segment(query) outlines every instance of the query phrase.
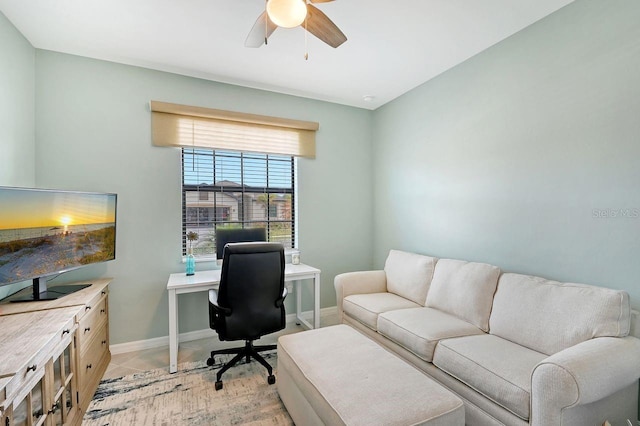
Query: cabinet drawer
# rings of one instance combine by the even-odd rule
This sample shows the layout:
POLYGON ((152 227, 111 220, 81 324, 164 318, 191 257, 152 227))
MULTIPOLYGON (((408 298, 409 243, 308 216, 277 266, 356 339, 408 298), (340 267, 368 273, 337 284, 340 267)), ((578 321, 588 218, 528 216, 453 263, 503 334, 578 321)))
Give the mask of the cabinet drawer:
POLYGON ((50 354, 42 350, 41 352, 29 360, 29 361, 25 367, 15 374, 6 386, 6 394, 7 398, 15 401, 23 399, 26 395, 36 384, 44 376, 45 372, 46 363, 50 358, 50 354))
POLYGON ((87 384, 92 382, 93 375, 99 373, 100 361, 108 351, 109 345, 107 334, 107 323, 105 323, 95 331, 95 337, 87 348, 83 348, 78 365, 78 369, 79 389, 83 389, 87 384))
POLYGON ((90 300, 85 304, 85 308, 78 314, 78 320, 80 321, 98 309, 98 305, 107 299, 108 295, 108 287, 106 287, 99 292, 90 300))
POLYGON ((58 357, 64 350, 69 344, 72 339, 77 326, 76 327, 75 319, 71 319, 68 323, 64 325, 59 333, 51 344, 53 350, 50 355, 54 358, 58 357))
POLYGON ((90 344, 91 338, 95 335, 102 325, 106 323, 108 315, 107 308, 107 300, 104 296, 98 299, 94 305, 87 305, 85 308, 86 313, 79 322, 78 331, 78 345, 81 351, 86 351, 86 345, 90 344))

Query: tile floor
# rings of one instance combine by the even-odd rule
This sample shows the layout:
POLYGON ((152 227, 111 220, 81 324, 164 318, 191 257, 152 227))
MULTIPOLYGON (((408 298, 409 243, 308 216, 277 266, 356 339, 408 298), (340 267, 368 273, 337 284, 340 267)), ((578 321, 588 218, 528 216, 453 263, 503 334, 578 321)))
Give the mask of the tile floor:
MULTIPOLYGON (((167 345, 155 348, 112 355, 111 361, 103 378, 113 378, 159 368, 168 368, 169 360, 169 350, 167 345)), ((209 357, 211 350, 221 348, 242 346, 244 342, 222 342, 215 337, 180 343, 178 354, 178 364, 186 362, 205 360, 209 357)), ((255 345, 276 344, 278 336, 303 331, 304 327, 291 322, 282 331, 268 335, 257 341, 255 345)), ((338 324, 337 313, 321 314, 321 327, 338 324)))

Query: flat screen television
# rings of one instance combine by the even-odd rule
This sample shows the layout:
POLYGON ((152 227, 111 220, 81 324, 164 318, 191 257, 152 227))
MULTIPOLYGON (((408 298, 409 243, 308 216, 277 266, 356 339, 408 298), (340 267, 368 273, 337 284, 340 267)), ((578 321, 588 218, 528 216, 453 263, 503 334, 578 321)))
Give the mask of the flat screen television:
POLYGON ((83 286, 57 286, 47 289, 47 280, 59 274, 97 263, 114 260, 115 256, 117 195, 112 193, 97 193, 6 187, 0 187, 0 286, 31 280, 33 284, 33 293, 27 297, 11 300, 15 301, 38 300, 53 300, 83 288, 83 286))

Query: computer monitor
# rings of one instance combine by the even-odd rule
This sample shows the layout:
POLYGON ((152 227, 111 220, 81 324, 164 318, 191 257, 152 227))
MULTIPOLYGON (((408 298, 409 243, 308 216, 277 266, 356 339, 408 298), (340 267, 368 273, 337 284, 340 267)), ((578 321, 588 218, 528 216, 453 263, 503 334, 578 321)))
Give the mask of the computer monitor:
POLYGON ((228 243, 243 242, 266 242, 266 228, 221 228, 216 230, 216 256, 219 262, 223 259, 224 246, 228 243))

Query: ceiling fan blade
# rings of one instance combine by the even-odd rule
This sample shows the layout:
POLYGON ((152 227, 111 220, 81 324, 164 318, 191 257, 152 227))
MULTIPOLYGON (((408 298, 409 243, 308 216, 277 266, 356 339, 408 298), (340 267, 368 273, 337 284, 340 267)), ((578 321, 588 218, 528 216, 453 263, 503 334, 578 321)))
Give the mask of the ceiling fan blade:
MULTIPOLYGON (((322 11, 310 4, 307 4, 307 8, 308 12, 306 20, 306 29, 312 34, 322 41, 331 46, 336 48, 346 41, 347 37, 342 32, 322 11)), ((305 23, 301 24, 304 28, 305 23)))
POLYGON ((259 16, 254 25, 250 31, 245 41, 245 47, 257 48, 261 46, 265 43, 265 39, 269 37, 273 33, 277 27, 268 17, 265 11, 259 16))

